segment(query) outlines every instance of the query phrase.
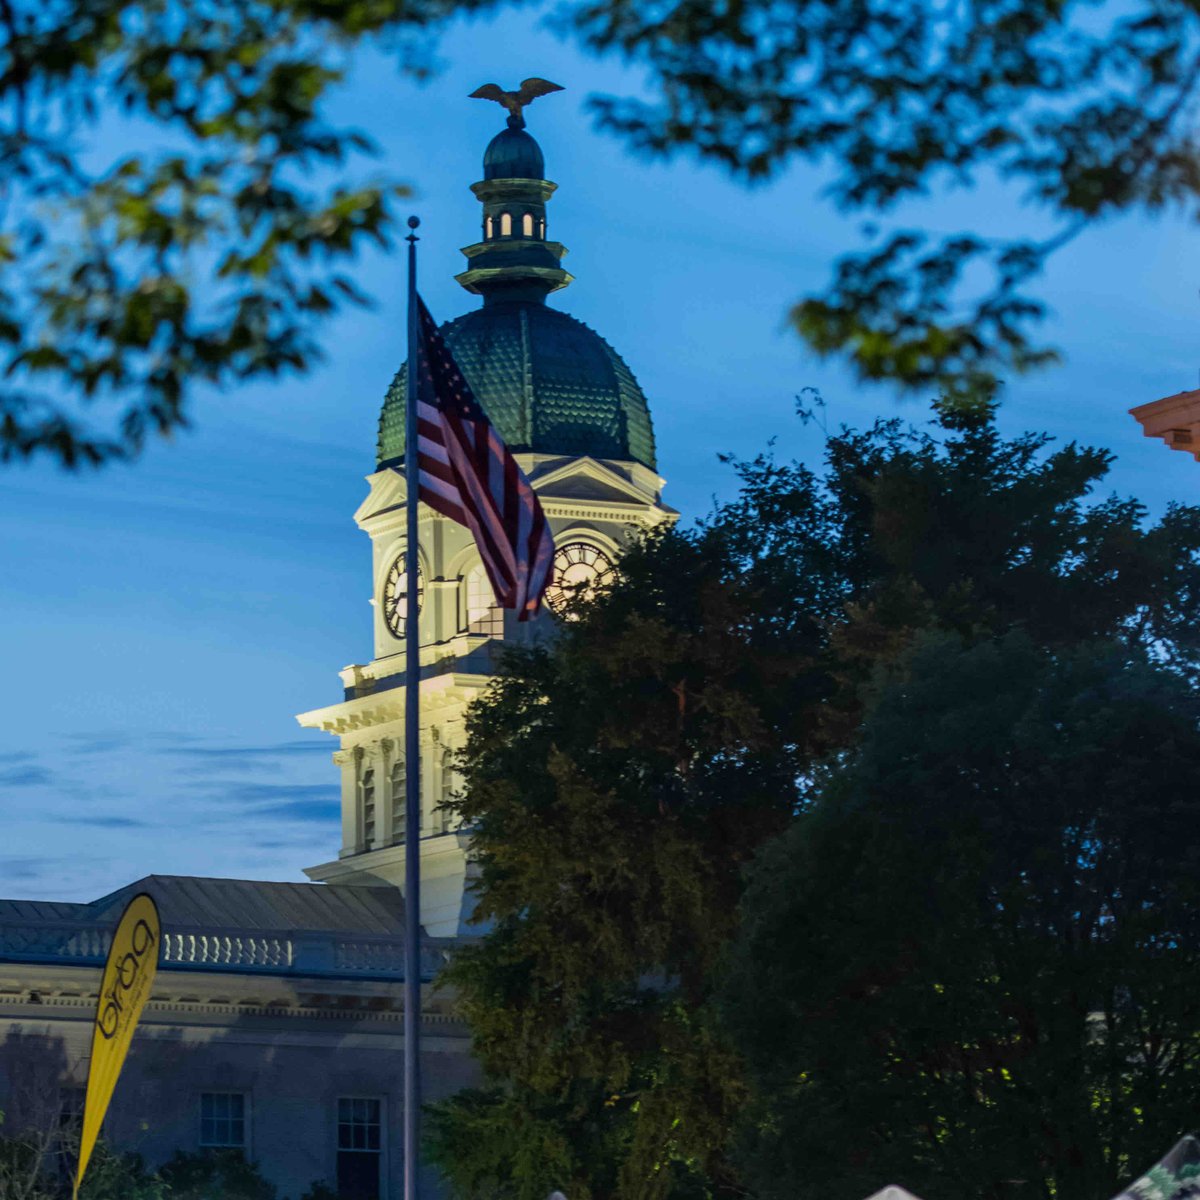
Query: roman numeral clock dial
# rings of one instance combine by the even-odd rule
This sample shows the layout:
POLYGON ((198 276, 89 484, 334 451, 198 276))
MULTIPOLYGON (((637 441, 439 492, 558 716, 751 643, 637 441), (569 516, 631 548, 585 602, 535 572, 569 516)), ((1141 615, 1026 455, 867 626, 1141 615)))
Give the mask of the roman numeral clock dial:
MULTIPOLYGON (((407 574, 405 568, 405 557, 402 552, 392 564, 387 576, 383 592, 383 605, 385 621, 389 630, 396 639, 404 638, 406 626, 407 604, 407 574)), ((423 602, 423 571, 418 563, 417 580, 417 599, 419 612, 423 602)))
POLYGON ((545 593, 546 602, 555 613, 561 616, 570 616, 569 609, 572 601, 579 597, 588 598, 611 578, 613 565, 608 556, 591 544, 573 541, 558 548, 554 557, 552 582, 545 593))

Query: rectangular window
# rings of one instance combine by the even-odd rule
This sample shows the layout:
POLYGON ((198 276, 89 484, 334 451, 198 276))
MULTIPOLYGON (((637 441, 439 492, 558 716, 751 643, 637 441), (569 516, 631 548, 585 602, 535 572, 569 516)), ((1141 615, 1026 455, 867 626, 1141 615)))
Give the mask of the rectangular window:
MULTIPOLYGON (((392 807, 392 821, 391 836, 393 844, 399 844, 405 841, 407 828, 406 793, 406 771, 404 761, 400 760, 394 764, 391 774, 390 791, 392 807)), ((424 829, 424 811, 419 810, 419 829, 424 829)))
POLYGON ((501 639, 504 631, 503 611, 497 606, 490 582, 482 565, 477 563, 467 574, 463 590, 465 605, 465 629, 470 633, 501 639))
POLYGON ((382 1101, 376 1098, 343 1097, 338 1099, 337 1118, 337 1189, 339 1200, 379 1200, 381 1192, 382 1136, 382 1101))
POLYGON ((404 760, 400 760, 394 763, 391 773, 391 784, 392 822, 391 835, 393 843, 401 843, 405 840, 406 822, 406 772, 404 760))
POLYGON ((200 1147, 246 1148, 246 1097, 243 1093, 229 1092, 213 1092, 200 1094, 200 1147))
POLYGON ((376 828, 375 809, 375 793, 374 768, 369 768, 364 771, 361 784, 362 794, 363 832, 365 848, 369 849, 374 845, 376 828))

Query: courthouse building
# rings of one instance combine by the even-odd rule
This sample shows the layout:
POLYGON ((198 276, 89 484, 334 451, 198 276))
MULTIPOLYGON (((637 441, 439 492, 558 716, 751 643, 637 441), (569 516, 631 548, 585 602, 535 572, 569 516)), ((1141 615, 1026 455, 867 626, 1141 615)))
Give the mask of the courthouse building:
POLYGON ((474 392, 538 490, 558 547, 549 611, 524 627, 497 607, 468 531, 423 508, 419 552, 422 815, 418 831, 405 828, 403 731, 405 662, 404 479, 404 369, 385 395, 375 465, 355 520, 372 542, 373 657, 341 672, 342 697, 298 717, 302 725, 335 735, 342 804, 341 841, 301 884, 152 875, 90 903, 0 900, 0 1104, 7 1132, 75 1110, 86 1074, 96 990, 111 931, 126 899, 143 890, 157 900, 165 934, 159 974, 106 1123, 108 1141, 159 1163, 179 1148, 240 1147, 291 1200, 320 1180, 350 1200, 401 1195, 404 843, 419 836, 422 865, 422 1067, 426 1098, 445 1096, 476 1078, 467 1035, 448 996, 428 984, 467 928, 469 837, 439 806, 455 787, 451 765, 467 705, 489 679, 500 643, 545 634, 572 586, 604 577, 630 534, 676 517, 663 503, 647 401, 626 363, 600 336, 546 301, 570 283, 561 243, 548 239, 547 208, 557 185, 545 179, 542 150, 516 119, 487 146, 482 179, 471 187, 482 206, 480 238, 464 249, 468 268, 456 279, 483 302, 443 327, 443 334, 474 392))

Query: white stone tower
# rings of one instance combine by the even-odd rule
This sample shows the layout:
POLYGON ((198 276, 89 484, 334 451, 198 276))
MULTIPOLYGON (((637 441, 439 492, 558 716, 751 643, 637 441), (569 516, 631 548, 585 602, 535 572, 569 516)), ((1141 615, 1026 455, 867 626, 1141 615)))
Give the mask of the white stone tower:
MULTIPOLYGON (((559 264, 566 248, 546 239, 546 205, 557 185, 546 180, 541 149, 524 128, 509 126, 491 141, 484 158, 484 179, 471 187, 482 204, 482 240, 465 248, 469 269, 457 277, 463 288, 484 298, 482 306, 443 326, 442 333, 473 391, 538 491, 557 543, 555 583, 548 596, 550 611, 524 626, 497 607, 468 530, 422 506, 420 521, 421 823, 422 923, 430 935, 453 936, 465 931, 469 911, 469 830, 454 827, 440 806, 457 788, 450 761, 464 738, 464 709, 488 682, 506 641, 545 635, 564 596, 560 585, 585 583, 609 570, 631 534, 677 517, 660 499, 663 481, 656 472, 653 434, 645 397, 621 357, 590 328, 546 304, 546 296, 572 280, 559 264)), ((405 375, 403 368, 387 393, 381 416, 376 470, 354 521, 371 538, 374 657, 342 670, 343 701, 298 716, 302 726, 327 730, 341 739, 333 760, 341 770, 342 846, 337 858, 306 870, 313 881, 403 887, 405 827, 404 694, 404 499, 403 463, 405 375)))

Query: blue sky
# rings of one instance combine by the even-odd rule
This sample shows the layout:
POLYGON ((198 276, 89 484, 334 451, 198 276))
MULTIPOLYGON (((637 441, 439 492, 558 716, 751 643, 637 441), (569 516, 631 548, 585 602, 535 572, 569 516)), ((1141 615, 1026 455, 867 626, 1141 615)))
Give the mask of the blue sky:
MULTIPOLYGON (((347 316, 328 332, 328 360, 308 377, 203 398, 194 409, 195 429, 131 467, 72 477, 41 466, 0 469, 0 895, 89 900, 150 871, 286 879, 336 854, 339 840, 333 739, 298 729, 293 714, 339 699, 338 668, 370 657, 369 545, 350 520, 371 467, 379 403, 404 354, 402 262, 378 253, 359 262, 359 279, 379 305, 347 316)), ((466 186, 479 178, 482 149, 503 123, 498 107, 464 98, 480 83, 542 74, 570 90, 538 102, 528 115, 559 191, 549 207, 551 236, 565 242, 575 283, 551 301, 598 329, 628 360, 651 401, 667 498, 691 520, 733 484, 717 453, 754 454, 775 436, 778 454, 818 460, 822 435, 793 418, 794 395, 809 384, 823 389, 831 423, 863 424, 884 413, 924 421, 924 407, 815 362, 783 325, 789 302, 826 282, 835 257, 860 245, 861 218, 838 215, 822 197, 823 171, 805 166, 752 191, 691 163, 650 164, 592 128, 583 104, 590 93, 637 91, 637 75, 578 55, 522 12, 454 28, 441 44, 442 72, 425 87, 401 78, 383 55, 364 55, 336 106, 382 145, 386 166, 416 187, 411 209, 422 216, 422 291, 441 320, 477 304, 452 281, 478 225, 478 205, 466 186)), ((1116 221, 1077 240, 1054 259, 1042 290, 1054 311, 1045 333, 1064 350, 1065 364, 1011 385, 1003 424, 1112 448, 1119 457, 1110 485, 1160 511, 1170 499, 1195 499, 1200 464, 1143 437, 1126 409, 1200 382, 1200 267, 1194 230, 1168 219, 1116 221)), ((991 182, 912 205, 881 224, 1014 235, 1044 224, 1010 192, 991 182)))

